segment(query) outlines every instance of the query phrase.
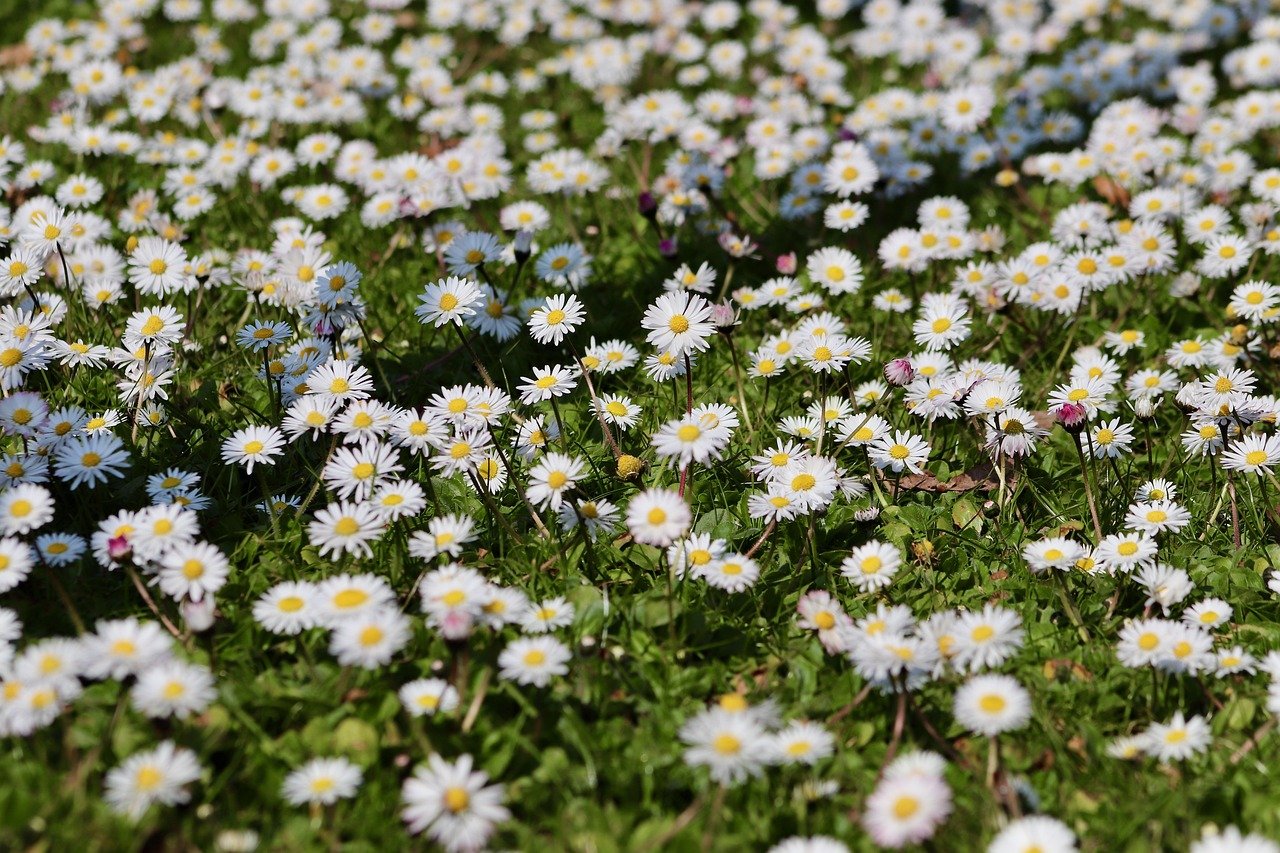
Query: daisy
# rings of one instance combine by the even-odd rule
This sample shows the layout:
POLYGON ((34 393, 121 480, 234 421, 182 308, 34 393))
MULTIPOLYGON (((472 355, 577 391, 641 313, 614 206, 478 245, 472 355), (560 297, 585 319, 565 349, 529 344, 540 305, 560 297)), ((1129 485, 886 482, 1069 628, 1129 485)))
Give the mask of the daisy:
POLYGON ((905 775, 883 778, 865 802, 862 820, 863 826, 876 844, 882 847, 897 849, 924 841, 931 837, 952 811, 952 797, 950 789, 942 778, 936 775, 905 775))
POLYGON ((901 565, 901 554, 897 548, 874 539, 865 545, 855 548, 849 557, 845 558, 841 565, 841 574, 852 581, 860 591, 868 591, 888 586, 901 565))
POLYGON ((451 713, 459 705, 459 694, 454 687, 442 679, 418 679, 402 686, 398 692, 401 703, 407 713, 414 717, 451 713))
POLYGON ((363 608, 360 615, 344 618, 335 624, 331 635, 329 650, 341 665, 375 669, 385 665, 408 643, 412 633, 408 618, 398 610, 384 607, 363 608))
POLYGON ((347 759, 339 758, 314 758, 289 773, 282 786, 282 796, 293 805, 314 804, 331 805, 340 799, 348 799, 354 796, 363 779, 362 771, 347 759))
POLYGON ((503 806, 504 790, 503 785, 488 785, 489 777, 485 772, 472 772, 473 761, 470 755, 462 755, 453 764, 434 754, 429 757, 427 766, 419 765, 402 786, 403 817, 411 834, 426 833, 450 853, 478 850, 485 847, 496 825, 507 820, 511 813, 503 806))
MULTIPOLYGON (((10 536, 0 537, 0 592, 6 592, 20 584, 30 573, 35 565, 35 555, 30 546, 18 539, 10 536)), ((41 537, 36 546, 42 550, 42 559, 47 559, 43 555, 43 549, 38 543, 46 537, 41 537)))
POLYGON ((144 622, 131 617, 119 620, 104 620, 96 623, 94 633, 85 639, 86 663, 85 674, 91 678, 109 678, 120 680, 144 671, 171 656, 173 647, 172 638, 155 622, 144 622))
POLYGON ((647 341, 656 348, 678 357, 690 352, 700 352, 710 347, 709 337, 716 330, 712 318, 712 308, 709 302, 697 294, 677 292, 662 294, 646 311, 642 320, 642 327, 648 330, 647 341))
POLYGON ((1130 506, 1125 521, 1125 527, 1154 536, 1167 531, 1179 531, 1191 523, 1190 511, 1169 500, 1159 500, 1148 503, 1136 503, 1130 506))
POLYGON ((543 508, 559 509, 564 498, 564 493, 575 489, 578 480, 586 473, 586 463, 575 457, 558 453, 547 453, 541 459, 528 473, 530 484, 526 491, 526 497, 536 506, 543 508))
POLYGON ((250 426, 236 431, 223 442, 221 452, 223 461, 227 464, 240 464, 245 465, 247 473, 252 473, 255 465, 275 465, 275 458, 282 453, 285 440, 280 430, 274 427, 260 426, 250 426))
POLYGON ((158 583, 162 591, 174 599, 187 599, 198 602, 207 594, 213 595, 225 584, 229 571, 229 561, 217 547, 207 543, 177 543, 161 559, 161 568, 158 574, 158 583))
POLYGON ((332 360, 314 369, 306 378, 306 384, 309 392, 327 397, 340 402, 367 399, 374 387, 371 375, 365 368, 347 360, 332 360))
POLYGON ((152 804, 176 805, 188 802, 190 795, 187 786, 199 779, 203 771, 194 753, 187 749, 176 747, 171 741, 163 741, 154 749, 134 754, 106 774, 104 796, 111 809, 135 821, 141 818, 152 804))
POLYGON ((576 387, 575 371, 565 366, 549 366, 535 369, 533 377, 522 377, 519 387, 521 404, 530 405, 566 395, 576 387))
POLYGON ((162 662, 141 672, 130 693, 130 699, 135 709, 146 716, 154 718, 174 717, 181 719, 204 712, 217 696, 213 675, 206 667, 172 660, 162 662))
POLYGON ((738 553, 729 553, 697 569, 696 574, 712 586, 731 593, 741 592, 753 586, 760 574, 759 564, 755 560, 738 553))
POLYGON ((53 519, 54 513, 54 503, 51 493, 42 486, 30 484, 19 484, 0 493, 0 529, 5 535, 24 534, 41 527, 53 519))
POLYGON ((728 711, 715 707, 695 715, 682 726, 679 737, 687 746, 683 757, 688 765, 708 767, 712 780, 724 784, 735 784, 753 776, 760 775, 771 756, 771 742, 766 731, 753 715, 728 711))
POLYGON ((567 663, 571 657, 569 649, 556 638, 548 636, 519 638, 508 644, 498 656, 499 676, 525 686, 545 687, 553 677, 565 675, 568 671, 567 663))
POLYGON ((545 304, 534 310, 530 315, 528 321, 531 335, 537 343, 558 346, 566 335, 578 327, 586 316, 582 303, 573 294, 559 294, 548 298, 545 304))
POLYGON ((1014 611, 987 603, 982 610, 962 613, 957 620, 954 629, 956 641, 953 653, 953 663, 960 670, 976 671, 983 668, 999 666, 1021 647, 1024 633, 1021 624, 1021 617, 1014 611))
POLYGON ((252 611, 254 620, 272 633, 288 635, 294 635, 317 624, 318 610, 316 603, 316 589, 314 585, 306 582, 284 582, 273 587, 255 602, 252 611))
POLYGON ((1095 553, 1098 569, 1114 574, 1118 572, 1127 573, 1154 560, 1158 549, 1155 539, 1143 533, 1128 532, 1105 537, 1099 543, 1095 553))
POLYGON ((344 574, 332 577, 320 583, 314 590, 313 602, 317 620, 328 627, 333 627, 355 619, 368 619, 396 608, 396 595, 384 579, 371 574, 349 575, 344 574))
POLYGON ((1228 450, 1222 455, 1221 466, 1229 470, 1258 475, 1270 473, 1273 465, 1280 463, 1280 435, 1265 435, 1257 433, 1250 433, 1231 443, 1228 450))
POLYGON ((923 473, 923 466, 929 456, 930 448, 923 438, 904 431, 895 431, 891 437, 887 435, 869 444, 868 454, 873 466, 882 469, 887 468, 897 473, 905 469, 917 474, 923 473))
POLYGON ((1212 737, 1206 718, 1196 715, 1187 720, 1179 710, 1168 723, 1155 723, 1144 733, 1145 751, 1162 762, 1187 759, 1207 749, 1212 741, 1212 737))
POLYGON ((527 633, 546 633, 572 624, 576 609, 562 597, 549 599, 527 609, 520 623, 522 629, 527 633))
POLYGON ((366 557, 373 556, 369 543, 379 538, 386 526, 375 510, 367 504, 344 501, 339 501, 317 512, 307 529, 310 543, 317 548, 321 557, 331 553, 335 559, 346 553, 356 554, 366 557))
POLYGON ((635 495, 628 505, 626 517, 627 526, 636 542, 659 547, 665 547, 686 533, 691 522, 691 514, 687 503, 674 491, 656 488, 652 488, 635 495))
POLYGON ((982 675, 972 677, 956 692, 954 703, 954 711, 957 721, 968 730, 987 736, 993 736, 1023 727, 1029 721, 1031 714, 1030 695, 1014 678, 1003 675, 982 675))
POLYGON ((824 727, 815 723, 804 721, 797 721, 791 723, 783 730, 772 736, 771 746, 773 754, 772 761, 777 764, 793 763, 812 765, 834 753, 835 737, 824 727))
POLYGON ((1034 815, 1014 820, 1002 829, 991 842, 986 853, 1026 853, 1033 850, 1042 853, 1073 853, 1077 850, 1075 833, 1059 820, 1043 815, 1034 815))

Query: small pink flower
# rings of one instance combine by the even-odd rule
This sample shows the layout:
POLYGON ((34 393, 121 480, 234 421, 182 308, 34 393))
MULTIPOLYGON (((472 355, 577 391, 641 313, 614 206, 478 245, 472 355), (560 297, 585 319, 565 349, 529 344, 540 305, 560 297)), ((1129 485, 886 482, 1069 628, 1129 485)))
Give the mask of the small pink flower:
POLYGON ((795 273, 798 266, 797 257, 795 251, 777 256, 776 263, 776 268, 778 272, 784 275, 791 275, 795 273))

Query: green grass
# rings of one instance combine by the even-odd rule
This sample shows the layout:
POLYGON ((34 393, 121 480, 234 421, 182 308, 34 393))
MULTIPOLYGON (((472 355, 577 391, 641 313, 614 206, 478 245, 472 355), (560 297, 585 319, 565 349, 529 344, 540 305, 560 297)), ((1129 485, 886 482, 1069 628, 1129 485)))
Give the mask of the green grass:
MULTIPOLYGON (((1059 429, 1018 469, 1003 507, 990 490, 938 494, 904 489, 873 522, 854 518, 872 499, 837 504, 813 523, 783 523, 758 553, 763 575, 750 592, 732 596, 688 580, 669 599, 665 563, 651 547, 604 540, 588 550, 578 535, 539 536, 514 486, 494 498, 518 540, 459 479, 433 478, 434 499, 423 519, 395 527, 365 560, 319 558, 295 512, 272 522, 254 508, 266 492, 306 495, 320 472, 328 442, 298 442, 259 479, 220 462, 220 441, 237 427, 279 421, 253 357, 232 343, 245 318, 293 321, 231 286, 204 294, 192 328, 201 350, 183 354, 168 408, 171 428, 128 435, 135 463, 126 479, 87 493, 52 484, 60 510, 53 529, 90 533, 111 511, 146 506, 145 477, 173 465, 197 472, 217 508, 201 515, 203 535, 229 555, 235 570, 217 597, 220 617, 212 632, 184 639, 182 656, 213 668, 219 696, 207 712, 187 721, 152 721, 133 711, 119 682, 94 683, 56 723, 31 737, 0 740, 0 846, 9 849, 213 849, 220 832, 252 828, 268 850, 412 848, 399 816, 401 781, 430 754, 469 755, 506 789, 513 819, 500 828, 494 845, 527 850, 757 849, 794 834, 832 834, 856 849, 874 849, 857 821, 890 748, 896 698, 863 690, 864 681, 795 625, 795 604, 807 589, 829 589, 857 619, 882 602, 909 606, 916 616, 998 602, 1022 615, 1026 644, 1000 671, 1015 675, 1033 695, 1033 722, 1001 739, 1004 774, 1035 791, 1035 809, 1068 823, 1091 851, 1182 849, 1210 822, 1280 836, 1274 735, 1245 754, 1245 741, 1267 721, 1265 675, 1196 679, 1121 668, 1113 648, 1123 621, 1143 614, 1145 594, 1131 581, 1073 573, 1058 581, 1028 573, 1022 545, 1065 528, 1091 539, 1081 471, 1071 440, 1059 429), (569 674, 541 691, 497 680, 496 657, 516 631, 478 631, 468 644, 449 644, 422 624, 412 592, 424 566, 407 555, 406 535, 446 511, 477 518, 481 535, 463 562, 535 599, 567 595, 578 616, 562 637, 575 651, 569 674), (388 579, 415 620, 415 638, 391 664, 375 671, 347 670, 334 663, 321 628, 287 639, 268 634, 251 619, 253 601, 280 580, 319 578, 368 570, 388 579), (775 702, 785 718, 829 722, 837 753, 811 770, 779 766, 721 796, 704 771, 686 766, 677 732, 682 722, 726 692, 775 702), (206 771, 187 806, 154 809, 136 826, 109 812, 101 797, 105 771, 166 737, 196 751, 206 771), (1181 711, 1211 715, 1215 742, 1205 755, 1173 766, 1108 758, 1107 743, 1181 711), (313 814, 279 796, 284 775, 310 757, 345 754, 366 772, 357 799, 313 814), (858 594, 838 573, 848 549, 875 537, 900 546, 909 562, 880 594, 858 594), (394 690, 429 674, 452 679, 464 700, 455 714, 425 721, 404 714, 394 690), (1080 612, 1085 641, 1063 606, 1064 594, 1080 612)), ((1221 595, 1236 611, 1218 646, 1238 643, 1260 656, 1280 642, 1280 607, 1263 578, 1280 554, 1258 478, 1238 481, 1243 546, 1237 549, 1222 478, 1179 448, 1185 416, 1167 399, 1119 466, 1096 465, 1103 532, 1119 531, 1136 486, 1157 475, 1176 481, 1195 523, 1162 541, 1161 560, 1190 572, 1197 599, 1221 595)), ((955 193, 972 205, 977 226, 1001 225, 1016 249, 1045 236, 1044 226, 1013 191, 943 165, 927 193, 873 202, 870 223, 845 239, 808 223, 751 223, 762 257, 730 262, 708 236, 682 231, 680 261, 734 269, 734 287, 766 281, 778 253, 847 244, 867 265, 867 287, 826 304, 875 346, 852 384, 876 378, 881 362, 912 351, 911 317, 874 311, 873 294, 893 285, 910 294, 946 288, 943 271, 913 277, 879 268, 874 247, 930 194, 955 193)), ((384 402, 419 408, 440 387, 479 379, 452 331, 424 328, 410 315, 422 286, 445 273, 418 245, 419 225, 365 230, 355 210, 323 226, 328 251, 365 271, 366 356, 384 402)), ((1146 366, 1175 339, 1221 331, 1230 283, 1209 284, 1191 299, 1169 297, 1165 276, 1098 293, 1071 322, 1016 307, 978 317, 959 356, 1000 360, 1021 370, 1029 409, 1065 378, 1063 354, 1127 326, 1146 332, 1147 349, 1121 360, 1127 371, 1146 366)), ((581 295, 590 316, 573 343, 618 336, 643 344, 638 320, 676 264, 659 257, 652 228, 635 213, 635 182, 625 156, 610 166, 624 197, 556 202, 543 248, 580 232, 597 274, 581 295)), ((729 346, 719 340, 693 369, 696 401, 732 403, 750 416, 722 461, 692 472, 693 526, 745 551, 763 530, 746 512, 750 458, 774 441, 776 421, 847 385, 795 370, 768 385, 752 380, 739 400, 729 346)), ((1009 818, 984 780, 988 745, 953 722, 951 700, 962 678, 950 674, 914 692, 901 746, 946 751, 956 807, 931 849, 978 850, 1009 818)), ((150 614, 122 572, 106 573, 88 558, 67 569, 42 569, 0 601, 21 614, 27 641, 76 631, 49 575, 57 571, 83 621, 150 614)), ((293 212, 274 191, 257 192, 243 179, 185 233, 188 253, 269 247, 270 220, 293 212)), ((619 442, 651 463, 643 484, 675 487, 679 475, 654 458, 647 436, 683 410, 683 387, 661 388, 637 373, 601 378, 597 391, 627 393, 646 408, 642 422, 619 442)), ((579 492, 625 506, 637 485, 621 480, 580 387, 564 404, 566 450, 592 463, 579 492)), ((603 125, 589 94, 565 83, 553 93, 500 101, 509 129, 531 105, 548 105, 568 121, 561 141, 586 147, 603 125)), ((32 154, 104 179, 110 213, 137 189, 160 186, 162 169, 78 158, 57 146, 30 143, 32 154)), ((52 369, 33 382, 53 402, 99 411, 118 404, 112 371, 52 369)), ((928 429, 932 472, 943 481, 982 462, 981 433, 969 422, 940 423, 928 429)), ((534 367, 571 359, 524 336, 504 345, 481 340, 476 348, 499 386, 511 388, 534 367)), ((74 309, 59 335, 115 344, 132 308, 129 300, 94 315, 74 309)), ((35 93, 0 97, 0 123, 13 134, 42 119, 60 84, 51 79, 35 93)), ((375 140, 382 155, 417 148, 420 134, 384 113, 340 133, 375 140)), ((152 19, 139 67, 150 68, 191 51, 186 29, 152 19)), ((749 312, 733 337, 741 354, 785 327, 782 312, 749 312)), ((81 13, 81 4, 9 4, 0 13, 15 39, 33 18, 81 13)), ((745 157, 725 195, 774 211, 778 194, 753 180, 745 157)), ((556 48, 543 36, 495 61, 508 72, 556 48)), ((1027 186, 1033 203, 1054 211, 1079 198, 1072 188, 1027 186)), ((495 228, 500 202, 486 202, 448 217, 495 228)), ((245 73, 247 26, 225 38, 237 55, 224 73, 245 73)), ((650 61, 635 90, 669 85, 670 68, 650 61)), ((852 79, 855 97, 881 88, 882 67, 852 79)), ((897 405, 882 412, 900 428, 926 429, 897 405)), ((1275 364, 1259 358, 1260 392, 1275 387, 1275 364)), ((846 451, 839 461, 855 475, 868 472, 862 455, 846 451)), ((1274 154, 1263 137, 1243 146, 1264 163, 1274 154)), ((1275 259, 1261 258, 1253 276, 1275 278, 1275 259)), ((282 146, 314 129, 281 128, 282 146)), ((515 142, 515 175, 532 159, 515 142)), ((459 55, 489 43, 470 35, 459 55)), ((152 129, 192 133, 169 120, 152 129)))

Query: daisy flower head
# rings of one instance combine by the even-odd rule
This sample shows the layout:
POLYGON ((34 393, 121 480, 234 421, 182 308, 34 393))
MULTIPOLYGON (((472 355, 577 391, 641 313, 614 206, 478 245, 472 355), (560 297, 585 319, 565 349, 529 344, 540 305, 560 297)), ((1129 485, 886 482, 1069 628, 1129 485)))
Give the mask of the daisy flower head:
POLYGON ((283 582, 271 588, 255 602, 252 611, 254 620, 266 630, 276 634, 295 635, 316 625, 320 610, 316 602, 317 592, 315 585, 307 582, 283 582))
POLYGON ((1014 820, 1004 827, 991 842, 986 853, 1027 853, 1034 850, 1043 853, 1073 853, 1077 850, 1075 833, 1063 822, 1045 815, 1032 815, 1014 820))
POLYGON ((712 586, 730 593, 742 592, 754 585, 760 574, 760 566, 755 560, 736 552, 726 554, 697 569, 695 574, 712 586))
POLYGON ((334 627, 352 619, 364 618, 394 609, 396 600, 395 594, 385 580, 373 574, 349 575, 343 574, 328 578, 316 586, 310 596, 317 621, 327 627, 334 627))
POLYGON ((521 621, 521 627, 526 633, 535 634, 545 633, 571 625, 575 615, 575 607, 563 597, 548 599, 527 608, 521 621))
POLYGON ((806 721, 794 721, 771 737, 772 761, 777 764, 794 763, 812 765, 834 753, 835 738, 826 728, 819 724, 806 721))
POLYGON ((548 298, 545 303, 537 308, 530 314, 528 322, 531 335, 537 343, 558 346, 567 334, 575 330, 582 322, 585 317, 584 307, 577 297, 571 294, 558 294, 548 298))
POLYGON ((342 666, 358 666, 365 669, 376 669, 385 665, 407 645, 413 633, 408 617, 396 609, 385 607, 367 607, 360 614, 341 619, 334 625, 330 639, 329 651, 342 666))
POLYGON ((255 465, 274 465, 276 457, 282 454, 285 440, 280 430, 274 427, 262 426, 250 426, 236 431, 223 442, 221 452, 223 461, 227 464, 240 464, 245 466, 247 473, 252 474, 255 465))
POLYGON ((282 796, 293 805, 316 804, 331 805, 341 799, 348 799, 354 796, 363 779, 363 772, 346 758, 314 758, 289 773, 282 786, 282 796))
POLYGON ((176 805, 187 802, 191 796, 187 786, 199 779, 203 771, 194 753, 188 749, 177 747, 170 741, 164 741, 153 749, 133 754, 121 764, 107 773, 104 796, 111 809, 135 821, 139 820, 153 804, 176 805))
POLYGON ((855 549, 841 564, 841 574, 850 580, 861 591, 875 590, 889 585, 901 565, 901 554, 898 548, 878 540, 874 540, 855 549))
POLYGON ((335 560, 346 554, 354 554, 366 557, 372 556, 371 542, 377 540, 385 530, 385 524, 375 509, 368 504, 349 501, 339 501, 317 512, 307 528, 310 543, 317 548, 321 556, 332 554, 335 560))
POLYGON ((1221 464, 1224 469, 1250 474, 1263 475, 1271 473, 1272 467, 1280 462, 1280 435, 1266 435, 1258 433, 1249 433, 1231 443, 1228 449, 1221 457, 1221 464))
POLYGON ((930 445, 920 436, 900 430, 876 440, 869 445, 868 452, 872 464, 881 469, 888 469, 896 473, 907 470, 917 474, 923 473, 923 466, 927 460, 930 452, 930 445))
POLYGON ((1157 554, 1158 546, 1155 538, 1141 532, 1132 531, 1106 536, 1100 541, 1094 555, 1098 568, 1111 574, 1132 572, 1136 568, 1154 561, 1157 554))
POLYGON ((52 495, 44 486, 29 484, 20 484, 11 487, 0 494, 0 530, 6 535, 20 535, 42 527, 54 518, 55 505, 52 495))
POLYGON ((473 772, 473 761, 470 755, 462 755, 452 764, 434 753, 425 766, 420 764, 402 786, 402 816, 412 834, 426 833, 434 841, 451 853, 484 849, 497 824, 507 820, 511 815, 503 804, 505 792, 503 785, 489 785, 489 776, 483 772, 473 772))
POLYGON ((707 767, 713 781, 726 784, 735 784, 762 773, 771 756, 771 742, 767 732, 753 715, 728 711, 720 707, 714 707, 703 711, 688 720, 680 729, 680 739, 686 746, 684 757, 686 764, 697 767, 707 767))
POLYGON ((1179 761, 1188 759, 1206 750, 1212 741, 1212 736, 1208 723, 1204 717, 1197 715, 1187 719, 1181 711, 1177 711, 1169 722, 1152 724, 1144 734, 1145 750, 1148 754, 1162 762, 1179 761))
POLYGON ((484 300, 484 294, 479 285, 469 279, 450 276, 427 286, 423 294, 419 296, 420 305, 415 309, 415 314, 422 324, 430 324, 438 328, 450 323, 461 327, 465 318, 475 315, 478 308, 484 300))
POLYGON ((409 715, 415 717, 449 713, 458 707, 460 699, 457 690, 445 680, 434 679, 417 679, 402 686, 398 692, 402 706, 409 715))
POLYGON ((883 778, 865 802, 862 820, 863 826, 876 844, 889 849, 898 849, 930 839, 952 811, 952 793, 945 781, 938 775, 904 775, 883 778))
POLYGON ((994 736, 1004 732, 1022 728, 1030 720, 1031 712, 1030 696, 1017 680, 1005 675, 980 675, 971 677, 956 693, 954 701, 954 713, 958 722, 968 730, 986 736, 994 736))
POLYGON ((213 675, 206 667, 175 660, 164 661, 141 672, 130 693, 131 702, 136 710, 152 718, 174 717, 185 719, 194 714, 202 713, 216 698, 217 692, 213 675))
POLYGON ((570 649, 553 636, 536 636, 517 639, 508 644, 498 656, 499 676, 525 686, 546 687, 553 677, 562 676, 568 673, 567 664, 571 657, 570 649))
POLYGON ((626 524, 636 542, 664 548, 683 536, 688 530, 692 520, 689 504, 672 489, 651 488, 632 497, 627 509, 626 524))
POLYGON ((566 493, 575 489, 578 480, 586 473, 586 463, 576 457, 553 452, 545 454, 529 472, 530 484, 526 491, 526 496, 534 505, 544 508, 559 509, 566 493))
POLYGON ((1209 825, 1204 828, 1202 836, 1190 845, 1188 853, 1280 853, 1280 844, 1260 834, 1254 833, 1245 833, 1232 824, 1214 832, 1209 825))
POLYGON ((647 341, 660 350, 678 356, 707 349, 710 345, 709 339, 716 329, 712 319, 712 306, 707 300, 698 294, 683 292, 663 293, 646 311, 642 320, 642 327, 648 330, 647 341))

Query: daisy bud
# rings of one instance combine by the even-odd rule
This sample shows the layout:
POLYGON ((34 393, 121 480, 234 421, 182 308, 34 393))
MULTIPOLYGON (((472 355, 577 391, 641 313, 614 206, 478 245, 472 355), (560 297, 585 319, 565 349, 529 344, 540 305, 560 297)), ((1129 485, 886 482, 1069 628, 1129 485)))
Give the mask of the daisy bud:
POLYGON ((661 240, 659 244, 659 251, 663 258, 671 259, 675 257, 678 251, 675 237, 661 240))
POLYGON ((732 305, 727 302, 716 304, 711 307, 711 320, 719 332, 726 334, 730 333, 739 322, 736 311, 732 305))
POLYGON ((778 256, 776 263, 776 268, 778 272, 784 275, 789 275, 794 274, 797 268, 797 257, 795 251, 778 256))
POLYGON ((204 595, 200 601, 183 600, 181 610, 187 628, 194 633, 201 633, 213 626, 215 619, 215 605, 214 598, 210 595, 204 595))
POLYGON ((855 520, 859 522, 869 522, 877 520, 880 515, 880 507, 873 506, 855 511, 854 516, 855 520))
POLYGON ((110 538, 107 543, 108 549, 108 555, 113 562, 124 562, 126 558, 131 554, 132 547, 125 535, 110 538))
POLYGON ((638 209, 641 215, 649 219, 655 218, 658 209, 658 205, 656 200, 652 193, 645 191, 640 194, 638 198, 638 209))
POLYGON ((1135 415, 1139 418, 1145 420, 1153 418, 1155 415, 1159 400, 1148 396, 1143 396, 1137 400, 1134 405, 1135 415))
POLYGON ((888 382, 892 385, 901 387, 909 384, 915 379, 915 369, 908 358, 896 358, 887 363, 884 368, 884 374, 888 382))
POLYGON ((462 610, 454 609, 446 613, 441 617, 439 627, 442 636, 448 641, 462 641, 470 636, 473 626, 473 620, 470 614, 462 610))
POLYGON ((533 233, 526 229, 522 229, 515 234, 514 245, 514 252, 517 262, 522 264, 530 258, 533 237, 533 233))
POLYGON ((1087 417, 1087 410, 1084 406, 1074 403, 1064 403, 1056 408, 1053 412, 1055 421, 1067 431, 1074 434, 1078 433, 1084 428, 1087 417))

